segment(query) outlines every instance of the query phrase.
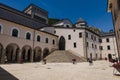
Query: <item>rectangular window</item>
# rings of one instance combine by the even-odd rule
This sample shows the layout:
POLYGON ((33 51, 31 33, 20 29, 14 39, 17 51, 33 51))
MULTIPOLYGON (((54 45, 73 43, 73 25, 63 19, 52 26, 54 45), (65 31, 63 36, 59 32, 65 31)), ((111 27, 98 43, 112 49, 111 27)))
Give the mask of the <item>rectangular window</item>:
POLYGON ((86 31, 86 36, 88 39, 88 33, 86 31))
POLYGON ((71 35, 68 35, 68 40, 71 40, 71 35))
POLYGON ((110 50, 110 46, 108 44, 107 49, 108 50, 110 50))
POLYGON ((91 39, 93 40, 93 35, 91 35, 91 39))
POLYGON ((97 49, 97 45, 95 45, 95 49, 97 49))
POLYGON ((101 46, 98 47, 100 48, 98 49, 103 50, 103 47, 101 46))
POLYGON ((92 43, 92 48, 94 48, 94 45, 92 43))
POLYGON ((82 37, 82 33, 80 32, 79 34, 79 38, 81 38, 82 37))
POLYGON ((106 38, 106 42, 109 42, 109 38, 106 38))
POLYGON ((102 43, 102 39, 99 39, 99 42, 102 43))
POLYGON ((94 37, 94 41, 96 41, 96 37, 94 37))
POLYGON ((75 49, 77 46, 75 41, 74 46, 75 49))
POLYGON ((86 46, 87 44, 87 47, 89 47, 89 43, 87 42, 86 46))

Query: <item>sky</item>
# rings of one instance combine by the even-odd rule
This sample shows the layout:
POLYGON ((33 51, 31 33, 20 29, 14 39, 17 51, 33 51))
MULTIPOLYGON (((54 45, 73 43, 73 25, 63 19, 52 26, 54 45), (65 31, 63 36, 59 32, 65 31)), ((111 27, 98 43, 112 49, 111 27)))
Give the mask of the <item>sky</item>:
POLYGON ((79 18, 81 18, 87 22, 89 26, 94 26, 100 28, 102 31, 107 32, 111 29, 114 29, 113 26, 111 13, 108 13, 107 10, 107 0, 0 0, 0 3, 4 4, 21 11, 25 9, 28 5, 32 3, 47 11, 48 11, 49 15, 49 18, 66 19, 66 18, 72 21, 73 25, 79 18))

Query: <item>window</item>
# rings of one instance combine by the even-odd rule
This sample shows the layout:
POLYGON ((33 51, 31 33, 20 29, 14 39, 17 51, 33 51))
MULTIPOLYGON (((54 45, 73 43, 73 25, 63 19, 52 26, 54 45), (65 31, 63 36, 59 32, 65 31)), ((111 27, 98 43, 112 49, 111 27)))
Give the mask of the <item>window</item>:
POLYGON ((71 35, 68 35, 68 40, 71 40, 71 35))
POLYGON ((109 38, 106 38, 106 42, 109 42, 109 38))
POLYGON ((53 40, 53 46, 55 44, 55 40, 53 40))
POLYGON ((99 42, 102 43, 102 39, 99 39, 99 42))
POLYGON ((74 29, 73 31, 75 32, 77 30, 74 29))
POLYGON ((79 38, 81 38, 82 37, 82 33, 80 32, 79 34, 79 38))
POLYGON ((75 41, 74 44, 74 48, 78 47, 77 46, 75 41))
POLYGON ((12 32, 12 36, 14 37, 18 37, 18 30, 17 29, 13 29, 12 32))
POLYGON ((93 40, 93 35, 91 35, 91 39, 93 40))
POLYGON ((66 25, 67 28, 69 28, 69 25, 66 25))
POLYGON ((38 34, 37 39, 37 41, 40 42, 40 36, 38 34))
POLYGON ((100 48, 98 49, 103 50, 103 47, 101 46, 98 47, 100 48))
POLYGON ((86 31, 86 37, 88 37, 88 33, 86 31))
POLYGON ((95 45, 95 49, 97 49, 97 45, 95 45))
POLYGON ((56 33, 55 29, 54 32, 55 33, 56 33))
POLYGON ((31 35, 28 31, 26 34, 26 39, 30 40, 31 39, 31 35))
POLYGON ((47 39, 49 38, 46 38, 46 42, 47 44, 49 40, 47 39))
POLYGON ((92 43, 92 48, 94 48, 94 45, 92 43))
POLYGON ((94 37, 94 41, 96 41, 96 37, 94 37))
POLYGON ((89 43, 87 42, 86 46, 87 44, 87 47, 89 47, 89 43))
POLYGON ((108 50, 110 50, 110 46, 108 44, 107 49, 108 50))

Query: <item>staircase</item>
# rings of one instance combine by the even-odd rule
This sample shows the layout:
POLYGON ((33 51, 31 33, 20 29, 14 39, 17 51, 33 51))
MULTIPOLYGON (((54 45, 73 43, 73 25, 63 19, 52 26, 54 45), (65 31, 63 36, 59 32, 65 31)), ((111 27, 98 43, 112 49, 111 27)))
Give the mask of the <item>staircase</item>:
POLYGON ((71 52, 66 50, 67 51, 63 50, 57 50, 53 52, 45 58, 47 61, 48 62, 72 62, 72 59, 76 59, 76 62, 85 62, 87 60, 83 57, 82 57, 75 55, 71 52))

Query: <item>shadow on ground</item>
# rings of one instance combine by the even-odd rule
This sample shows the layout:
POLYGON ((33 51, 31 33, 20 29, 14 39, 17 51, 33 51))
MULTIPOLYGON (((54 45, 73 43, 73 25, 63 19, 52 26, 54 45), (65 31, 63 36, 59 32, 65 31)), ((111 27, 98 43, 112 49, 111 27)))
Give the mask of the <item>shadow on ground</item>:
POLYGON ((0 80, 20 80, 18 79, 14 76, 1 67, 0 68, 0 80))

